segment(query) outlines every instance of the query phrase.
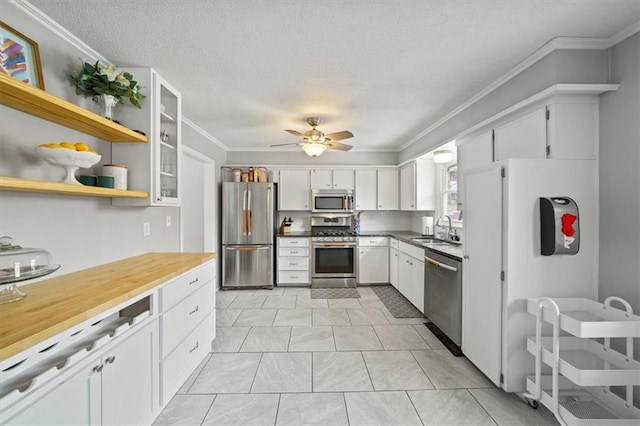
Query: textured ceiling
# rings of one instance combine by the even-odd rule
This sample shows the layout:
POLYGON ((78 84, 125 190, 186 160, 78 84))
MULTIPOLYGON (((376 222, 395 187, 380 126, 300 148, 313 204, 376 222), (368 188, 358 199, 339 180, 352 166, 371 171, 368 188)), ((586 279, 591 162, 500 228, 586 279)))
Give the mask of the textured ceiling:
POLYGON ((30 0, 31 3, 118 66, 151 66, 183 94, 183 114, 231 149, 266 148, 271 144, 297 141, 282 129, 309 130, 304 118, 317 115, 324 119, 319 128, 327 133, 348 129, 356 135, 348 141, 357 149, 395 150, 505 73, 555 36, 610 37, 640 19, 640 0, 540 1, 354 1, 317 1, 94 0, 30 0))

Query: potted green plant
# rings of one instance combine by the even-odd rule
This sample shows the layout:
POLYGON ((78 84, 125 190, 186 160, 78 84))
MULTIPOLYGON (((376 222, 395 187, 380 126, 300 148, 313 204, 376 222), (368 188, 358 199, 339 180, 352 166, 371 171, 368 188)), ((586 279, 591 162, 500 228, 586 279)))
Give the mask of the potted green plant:
POLYGON ((104 67, 97 61, 94 65, 84 62, 82 68, 71 76, 75 83, 76 87, 76 94, 91 98, 100 104, 105 118, 112 120, 113 107, 119 102, 123 102, 127 100, 133 105, 140 108, 140 100, 144 99, 145 95, 141 93, 140 87, 129 72, 120 72, 112 65, 108 65, 104 67))

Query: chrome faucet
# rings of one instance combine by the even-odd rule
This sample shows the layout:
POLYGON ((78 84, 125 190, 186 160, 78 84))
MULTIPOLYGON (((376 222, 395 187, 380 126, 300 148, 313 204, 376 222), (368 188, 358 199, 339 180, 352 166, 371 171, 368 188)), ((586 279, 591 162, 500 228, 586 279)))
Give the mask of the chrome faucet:
POLYGON ((451 239, 452 233, 452 224, 451 217, 448 215, 442 215, 438 220, 436 224, 438 226, 442 227, 441 222, 443 218, 449 219, 448 220, 448 230, 446 234, 444 239, 449 240, 451 239))

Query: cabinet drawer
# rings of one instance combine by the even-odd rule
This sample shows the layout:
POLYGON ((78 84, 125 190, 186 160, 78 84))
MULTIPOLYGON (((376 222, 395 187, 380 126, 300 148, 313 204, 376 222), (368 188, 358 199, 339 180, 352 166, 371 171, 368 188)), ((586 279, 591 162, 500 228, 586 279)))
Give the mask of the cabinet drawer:
POLYGON ((293 270, 298 271, 298 270, 302 271, 304 270, 308 271, 309 267, 309 258, 304 258, 300 257, 298 258, 294 257, 290 258, 283 258, 278 258, 278 270, 293 270))
POLYGON ((212 281, 215 273, 214 262, 209 262, 191 270, 181 276, 176 278, 161 288, 160 293, 160 307, 162 311, 166 311, 189 294, 199 289, 202 285, 212 281))
POLYGON ((161 379, 162 387, 161 404, 167 404, 180 387, 199 364, 210 350, 213 337, 213 319, 212 314, 208 314, 202 321, 161 363, 161 379))
POLYGON ((387 246, 388 242, 388 238, 386 237, 358 237, 358 245, 361 246, 387 246))
POLYGON ((399 251, 409 255, 419 260, 424 261, 425 249, 414 246, 400 241, 399 244, 399 251))
POLYGON ((278 256, 281 257, 309 257, 309 248, 302 247, 300 248, 290 248, 286 247, 282 248, 282 247, 278 249, 278 256))
POLYGON ((213 308, 213 284, 210 283, 203 286, 166 312, 161 316, 161 343, 162 351, 161 356, 163 357, 170 353, 186 334, 192 330, 204 317, 209 315, 213 308))
POLYGON ((390 246, 390 247, 398 249, 399 243, 399 241, 398 240, 394 238, 390 238, 389 242, 390 246))
POLYGON ((309 238, 287 238, 289 237, 284 238, 280 237, 282 238, 278 238, 278 243, 279 247, 309 247, 309 238))
POLYGON ((309 271, 278 271, 278 283, 309 283, 309 271))

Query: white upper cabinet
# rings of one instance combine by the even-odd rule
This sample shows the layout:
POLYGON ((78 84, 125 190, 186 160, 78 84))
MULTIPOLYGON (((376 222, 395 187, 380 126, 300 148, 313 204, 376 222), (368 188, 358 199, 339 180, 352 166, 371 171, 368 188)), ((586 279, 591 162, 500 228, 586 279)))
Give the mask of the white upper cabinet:
POLYGON ((279 174, 279 186, 278 190, 279 204, 279 210, 295 210, 310 211, 310 174, 309 170, 294 170, 282 169, 279 174))
POLYGON ((416 190, 416 166, 415 162, 408 163, 400 169, 400 210, 409 211, 416 210, 415 206, 416 190))
POLYGON ((377 173, 376 169, 363 169, 355 171, 355 210, 377 210, 377 173))
POLYGON ((414 211, 418 210, 422 211, 435 209, 435 186, 436 184, 435 165, 431 157, 423 156, 402 167, 400 171, 400 202, 401 210, 408 211, 414 211))
POLYGON ((149 191, 149 198, 112 199, 114 205, 135 206, 180 206, 181 181, 179 182, 181 162, 181 128, 182 124, 181 109, 181 94, 151 68, 123 68, 122 70, 131 73, 145 90, 146 99, 142 100, 140 109, 122 104, 116 112, 116 116, 125 126, 144 132, 149 140, 149 144, 112 144, 112 164, 125 165, 128 169, 128 189, 144 191, 149 191))
POLYGON ((399 206, 399 173, 397 169, 377 169, 377 210, 398 210, 399 206))
POLYGON ((552 104, 548 106, 547 135, 547 143, 549 147, 549 158, 562 159, 595 159, 598 145, 598 104, 593 102, 581 103, 562 103, 552 104))
POLYGON ((546 158, 546 147, 547 143, 546 132, 546 108, 539 108, 531 113, 501 126, 495 128, 495 160, 498 161, 510 158, 537 158, 542 159, 546 158))
POLYGON ((354 190, 354 170, 339 170, 317 169, 313 169, 311 172, 311 189, 345 189, 354 190))

